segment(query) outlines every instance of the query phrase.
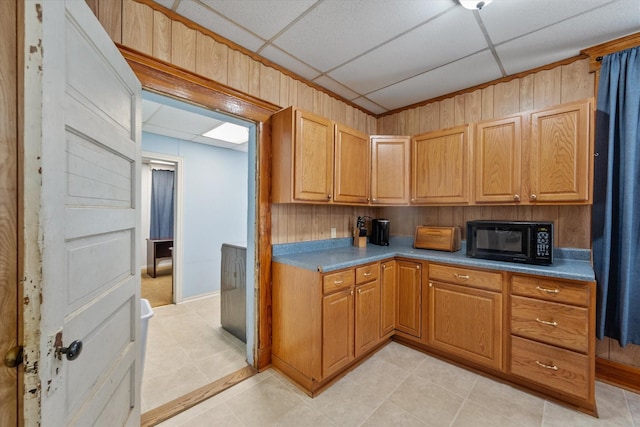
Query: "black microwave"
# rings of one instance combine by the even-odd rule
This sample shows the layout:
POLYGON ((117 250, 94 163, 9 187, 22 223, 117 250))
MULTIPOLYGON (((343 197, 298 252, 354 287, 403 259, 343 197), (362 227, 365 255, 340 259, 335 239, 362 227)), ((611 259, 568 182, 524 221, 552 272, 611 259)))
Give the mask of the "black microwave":
POLYGON ((470 257, 512 262, 543 265, 549 265, 553 263, 553 222, 495 221, 479 221, 467 221, 466 246, 466 255, 470 257))

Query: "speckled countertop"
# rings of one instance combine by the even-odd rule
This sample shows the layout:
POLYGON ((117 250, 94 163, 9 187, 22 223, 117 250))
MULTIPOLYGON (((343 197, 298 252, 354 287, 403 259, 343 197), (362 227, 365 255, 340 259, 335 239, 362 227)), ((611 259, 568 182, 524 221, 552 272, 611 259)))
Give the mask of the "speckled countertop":
POLYGON ((514 272, 583 281, 595 281, 594 271, 590 261, 590 250, 567 248, 554 248, 554 263, 550 266, 541 266, 470 258, 465 255, 464 241, 461 250, 454 253, 413 248, 413 237, 392 237, 389 246, 379 246, 368 243, 365 249, 352 246, 352 238, 346 238, 273 245, 273 262, 291 265, 308 270, 323 272, 328 272, 394 257, 402 257, 441 263, 514 272))

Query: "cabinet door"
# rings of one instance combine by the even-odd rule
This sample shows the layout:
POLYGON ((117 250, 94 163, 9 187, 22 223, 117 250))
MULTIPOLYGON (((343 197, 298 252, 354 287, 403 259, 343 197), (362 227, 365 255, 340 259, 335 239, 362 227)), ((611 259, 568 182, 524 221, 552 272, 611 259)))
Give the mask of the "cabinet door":
POLYGON ((380 336, 381 338, 393 333, 395 328, 396 312, 397 265, 397 261, 388 261, 381 264, 380 299, 380 336))
POLYGON ((502 293, 493 292, 433 281, 429 281, 429 344, 434 347, 471 361, 497 369, 502 370, 502 293))
POLYGON ((371 136, 371 202, 375 204, 400 205, 409 203, 409 172, 410 168, 409 137, 395 136, 391 137, 383 136, 371 136))
POLYGON ((332 122, 328 119, 305 112, 296 110, 295 114, 294 167, 294 199, 309 201, 331 201, 333 185, 333 140, 334 136, 332 122))
POLYGON ((336 126, 335 147, 334 202, 367 204, 369 202, 370 188, 370 149, 369 136, 363 133, 338 124, 336 126))
POLYGON ((418 337, 421 336, 421 268, 421 264, 407 261, 398 261, 397 264, 398 269, 396 303, 396 330, 418 337))
POLYGON ((377 279, 367 283, 357 286, 355 296, 355 357, 359 356, 378 344, 380 336, 380 283, 377 279))
POLYGON ((588 201, 590 197, 589 180, 591 165, 590 153, 594 150, 591 146, 591 105, 589 101, 559 107, 534 113, 531 117, 531 193, 529 197, 531 202, 573 202, 588 201))
POLYGON ((353 360, 354 356, 354 326, 353 287, 343 291, 323 297, 322 363, 322 371, 323 379, 336 372, 353 360))
POLYGON ((518 203, 521 199, 521 146, 522 142, 521 133, 522 120, 521 115, 509 118, 481 122, 476 125, 476 134, 474 155, 476 160, 475 169, 475 202, 508 203, 518 203))
POLYGON ((414 137, 412 141, 411 180, 411 203, 419 204, 469 203, 469 125, 463 125, 451 129, 427 133, 414 137))

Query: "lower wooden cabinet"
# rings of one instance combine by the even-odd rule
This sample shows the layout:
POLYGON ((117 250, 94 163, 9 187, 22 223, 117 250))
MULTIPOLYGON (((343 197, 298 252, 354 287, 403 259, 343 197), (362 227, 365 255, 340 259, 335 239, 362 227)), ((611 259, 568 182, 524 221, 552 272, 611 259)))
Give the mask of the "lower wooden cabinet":
POLYGON ((429 266, 429 324, 428 345, 469 361, 498 370, 503 370, 503 315, 502 276, 498 273, 491 273, 467 268, 443 266, 433 264, 429 266), (501 291, 487 290, 481 288, 496 288, 501 291))
POLYGON ((322 307, 322 377, 327 377, 337 372, 350 363, 354 357, 354 328, 353 287, 333 294, 323 296, 322 307))
POLYGON ((380 293, 380 338, 384 338, 392 335, 395 329, 396 313, 397 276, 397 261, 392 260, 390 261, 385 261, 381 263, 380 293))
POLYGON ((511 278, 510 296, 511 304, 511 354, 510 373, 566 397, 573 403, 595 412, 595 283, 558 280, 541 277, 514 274, 511 278))
POLYGON ((396 330, 417 337, 421 337, 421 302, 422 264, 419 262, 407 261, 397 261, 398 274, 397 279, 396 306, 396 330))
POLYGON ((325 274, 277 263, 272 264, 272 293, 273 323, 272 364, 313 396, 391 337, 426 352, 430 352, 527 388, 595 415, 595 283, 556 279, 516 273, 410 260, 403 258, 372 263, 325 274))

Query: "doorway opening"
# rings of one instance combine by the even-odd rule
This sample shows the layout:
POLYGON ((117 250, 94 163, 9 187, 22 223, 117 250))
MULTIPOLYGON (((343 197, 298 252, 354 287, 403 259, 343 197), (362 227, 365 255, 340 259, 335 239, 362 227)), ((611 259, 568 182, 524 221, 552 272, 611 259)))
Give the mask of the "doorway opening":
POLYGON ((144 217, 142 234, 144 251, 140 258, 146 272, 156 264, 156 278, 167 276, 171 279, 171 304, 153 307, 154 313, 147 324, 149 329, 142 385, 142 413, 146 412, 247 366, 253 364, 255 323, 256 319, 253 306, 254 291, 256 202, 256 127, 254 123, 143 90, 143 126, 142 130, 143 166, 142 174, 154 170, 173 170, 175 179, 174 222, 171 251, 167 259, 150 257, 147 249, 155 243, 151 237, 146 237, 144 217), (246 142, 231 142, 203 134, 224 124, 236 125, 246 130, 246 142), (236 325, 241 317, 245 326, 244 335, 237 331, 236 325), (239 280, 230 286, 224 284, 226 275, 239 280), (225 313, 235 318, 225 323, 225 313), (223 254, 233 248, 232 254, 223 254))

